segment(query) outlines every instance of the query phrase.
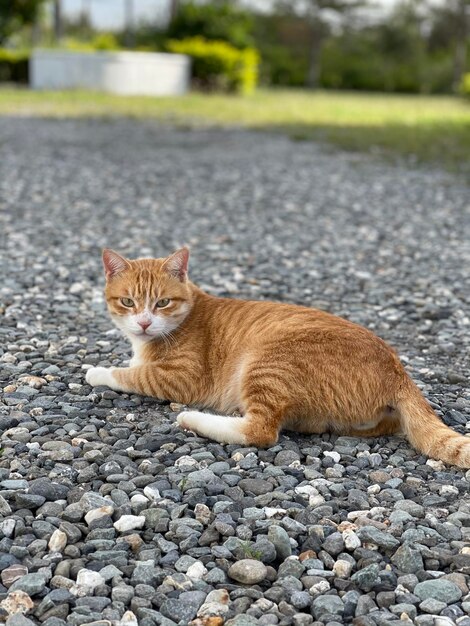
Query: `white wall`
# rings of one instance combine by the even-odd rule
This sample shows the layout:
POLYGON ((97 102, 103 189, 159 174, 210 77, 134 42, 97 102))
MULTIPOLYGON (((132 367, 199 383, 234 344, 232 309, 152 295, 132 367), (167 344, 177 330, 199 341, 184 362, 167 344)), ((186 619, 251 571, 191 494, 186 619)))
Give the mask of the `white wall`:
POLYGON ((34 89, 43 89, 56 90, 81 88, 127 95, 148 95, 153 96, 178 95, 186 93, 190 84, 190 60, 186 55, 139 52, 95 52, 89 53, 49 50, 34 50, 30 62, 30 86, 34 89))

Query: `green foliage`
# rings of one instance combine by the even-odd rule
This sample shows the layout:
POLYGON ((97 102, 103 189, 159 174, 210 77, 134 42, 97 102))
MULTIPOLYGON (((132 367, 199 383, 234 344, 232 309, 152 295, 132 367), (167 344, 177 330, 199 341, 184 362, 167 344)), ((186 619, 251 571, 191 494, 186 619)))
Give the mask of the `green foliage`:
POLYGON ((260 72, 262 84, 271 85, 284 85, 294 87, 304 86, 308 68, 310 30, 306 20, 300 19, 295 16, 280 14, 257 14, 255 21, 254 38, 261 57, 260 72))
POLYGON ((13 34, 25 26, 29 26, 33 24, 37 17, 41 6, 46 0, 0 0, 0 45, 4 42, 13 34))
POLYGON ((100 33, 88 41, 83 41, 79 39, 70 37, 62 41, 59 47, 66 50, 80 52, 109 51, 115 51, 121 49, 115 36, 111 33, 100 33))
POLYGON ((470 73, 466 73, 463 77, 461 82, 459 92, 465 96, 470 97, 470 73))
POLYGON ((120 48, 119 44, 115 35, 111 33, 107 33, 103 32, 96 35, 92 40, 92 44, 95 50, 109 50, 107 51, 119 50, 120 48))
POLYGON ((201 37, 205 39, 225 41, 237 48, 243 49, 253 45, 252 31, 253 27, 253 18, 250 13, 237 7, 231 2, 224 0, 223 1, 200 4, 193 1, 187 1, 182 3, 175 18, 170 25, 167 35, 169 39, 185 39, 197 37, 201 37))
POLYGON ((17 51, 1 48, 0 49, 0 82, 9 82, 28 83, 29 53, 25 51, 17 51))
POLYGON ((223 41, 209 41, 201 37, 194 37, 186 40, 171 40, 167 42, 166 47, 169 52, 185 54, 191 57, 193 78, 197 87, 206 90, 216 90, 246 94, 252 93, 257 84, 259 56, 256 50, 252 48, 240 50, 223 41))
POLYGON ((261 560, 262 556, 262 551, 255 549, 251 542, 247 541, 243 541, 240 546, 244 554, 244 558, 247 558, 257 560, 261 560))
POLYGON ((305 55, 299 58, 294 52, 283 46, 277 45, 266 45, 260 50, 261 60, 261 83, 269 85, 280 85, 292 87, 300 87, 304 85, 308 67, 307 59, 305 55))
POLYGON ((440 93, 452 90, 452 59, 450 55, 437 52, 433 54, 428 53, 422 40, 411 35, 407 37, 404 31, 390 31, 379 34, 375 29, 368 32, 352 33, 329 39, 322 48, 320 82, 322 86, 327 88, 412 93, 440 93))

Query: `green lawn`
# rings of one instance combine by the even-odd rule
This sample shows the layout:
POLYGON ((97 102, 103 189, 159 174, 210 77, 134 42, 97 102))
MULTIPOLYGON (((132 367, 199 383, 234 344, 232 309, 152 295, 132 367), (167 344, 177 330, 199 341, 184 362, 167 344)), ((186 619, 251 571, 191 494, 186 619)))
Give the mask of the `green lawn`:
POLYGON ((466 170, 470 168, 470 102, 457 97, 397 95, 342 92, 310 92, 295 90, 261 90, 249 97, 192 93, 188 96, 167 98, 127 97, 77 91, 69 92, 35 92, 19 89, 0 89, 0 115, 63 117, 102 116, 128 116, 138 118, 153 118, 173 123, 196 125, 203 124, 236 125, 259 129, 273 129, 288 133, 298 140, 318 139, 328 141, 344 148, 413 156, 420 161, 433 161, 452 168, 466 170))

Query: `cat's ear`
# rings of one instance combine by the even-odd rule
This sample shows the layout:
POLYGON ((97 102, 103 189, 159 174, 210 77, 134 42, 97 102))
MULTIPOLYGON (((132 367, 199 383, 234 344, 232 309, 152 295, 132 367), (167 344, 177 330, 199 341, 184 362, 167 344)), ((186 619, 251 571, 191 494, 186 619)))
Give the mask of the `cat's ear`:
POLYGON ((107 280, 122 272, 130 267, 130 263, 123 257, 114 251, 110 249, 104 249, 102 256, 105 273, 107 280))
POLYGON ((163 269, 173 276, 177 278, 183 283, 187 278, 189 255, 189 250, 187 247, 183 247, 175 252, 167 258, 163 264, 163 269))

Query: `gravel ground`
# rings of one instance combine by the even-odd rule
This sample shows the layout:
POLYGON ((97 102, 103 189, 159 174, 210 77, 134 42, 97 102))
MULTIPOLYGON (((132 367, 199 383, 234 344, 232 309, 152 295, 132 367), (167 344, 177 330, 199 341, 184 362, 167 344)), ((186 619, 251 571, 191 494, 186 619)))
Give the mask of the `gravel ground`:
POLYGON ((310 143, 294 143, 283 137, 232 130, 177 131, 148 123, 0 119, 1 282, 0 287, 0 415, 1 439, 0 474, 0 616, 9 626, 158 625, 236 626, 379 625, 413 623, 421 626, 470 625, 470 474, 421 457, 400 437, 363 440, 349 437, 284 435, 269 451, 220 445, 177 430, 175 418, 180 406, 88 387, 83 376, 89 365, 118 365, 129 358, 129 347, 113 328, 105 312, 100 251, 107 244, 126 254, 163 256, 183 242, 193 245, 192 278, 215 294, 292 301, 326 309, 366 325, 398 348, 408 369, 445 421, 461 432, 470 430, 469 346, 470 304, 470 192, 462 182, 436 170, 389 165, 367 157, 335 152, 310 143))

